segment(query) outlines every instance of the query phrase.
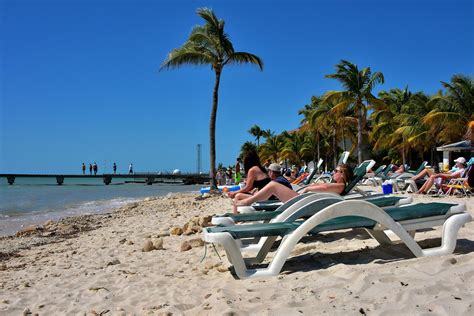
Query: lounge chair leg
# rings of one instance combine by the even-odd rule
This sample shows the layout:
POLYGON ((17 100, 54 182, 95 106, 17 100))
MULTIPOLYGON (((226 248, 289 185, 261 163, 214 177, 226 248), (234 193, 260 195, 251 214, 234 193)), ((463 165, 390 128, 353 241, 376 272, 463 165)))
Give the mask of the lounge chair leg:
POLYGON ((381 245, 387 245, 392 244, 392 242, 388 236, 382 231, 381 230, 377 230, 365 229, 368 234, 372 237, 377 240, 377 242, 381 245))
POLYGON ((416 233, 416 230, 410 230, 412 231, 408 231, 408 233, 410 236, 410 237, 414 238, 416 233))

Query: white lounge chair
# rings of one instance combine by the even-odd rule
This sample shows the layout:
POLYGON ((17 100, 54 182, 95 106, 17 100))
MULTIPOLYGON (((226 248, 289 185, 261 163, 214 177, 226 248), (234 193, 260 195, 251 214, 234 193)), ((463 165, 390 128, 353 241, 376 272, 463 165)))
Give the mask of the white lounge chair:
POLYGON ((203 230, 202 239, 207 242, 220 244, 224 247, 228 259, 233 265, 236 273, 239 278, 243 279, 278 275, 287 259, 298 242, 309 233, 316 233, 340 229, 357 228, 364 228, 381 244, 392 243, 383 230, 390 230, 400 238, 414 255, 418 257, 441 255, 452 253, 456 245, 458 229, 466 223, 472 220, 471 215, 466 212, 466 206, 461 204, 435 203, 417 204, 384 210, 366 201, 355 200, 338 202, 328 206, 304 221, 291 221, 291 217, 285 222, 250 225, 238 225, 227 227, 208 227, 203 230), (428 249, 422 249, 413 238, 416 230, 429 228, 443 224, 442 241, 441 246, 428 249), (240 238, 268 237, 266 246, 261 248, 257 256, 248 258, 243 257, 240 238), (266 268, 254 268, 249 265, 260 262, 265 258, 273 242, 279 236, 284 236, 272 260, 266 268))

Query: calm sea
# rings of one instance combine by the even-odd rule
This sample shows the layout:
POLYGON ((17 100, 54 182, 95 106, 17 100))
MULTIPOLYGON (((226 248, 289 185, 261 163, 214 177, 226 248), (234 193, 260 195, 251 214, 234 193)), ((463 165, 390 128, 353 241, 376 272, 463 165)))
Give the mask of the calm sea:
POLYGON ((104 185, 101 179, 65 179, 64 185, 58 186, 55 179, 29 178, 16 178, 14 185, 8 185, 5 178, 0 178, 0 236, 12 235, 22 227, 32 224, 42 224, 50 219, 56 220, 63 217, 86 214, 104 213, 129 203, 138 201, 146 197, 164 196, 169 193, 182 192, 198 192, 201 186, 193 185, 169 184, 157 184, 149 185, 138 183, 132 183, 104 185))

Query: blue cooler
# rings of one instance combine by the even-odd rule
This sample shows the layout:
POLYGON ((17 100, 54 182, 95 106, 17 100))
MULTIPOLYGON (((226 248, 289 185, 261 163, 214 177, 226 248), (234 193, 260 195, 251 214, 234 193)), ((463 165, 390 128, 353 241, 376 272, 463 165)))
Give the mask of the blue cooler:
POLYGON ((392 194, 393 190, 392 184, 390 183, 385 183, 387 184, 382 184, 382 188, 383 194, 392 194))

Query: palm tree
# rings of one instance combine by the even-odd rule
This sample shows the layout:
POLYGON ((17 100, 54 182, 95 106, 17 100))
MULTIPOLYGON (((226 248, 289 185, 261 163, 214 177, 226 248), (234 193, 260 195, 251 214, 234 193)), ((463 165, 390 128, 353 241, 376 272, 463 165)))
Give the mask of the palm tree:
POLYGON ((217 17, 211 9, 205 8, 201 8, 197 10, 197 14, 205 20, 205 24, 194 27, 187 41, 179 48, 173 49, 162 64, 161 69, 179 67, 185 64, 198 65, 210 65, 215 73, 215 79, 212 102, 212 108, 210 118, 210 166, 211 188, 217 188, 215 173, 216 150, 215 145, 215 138, 216 118, 218 106, 218 93, 221 75, 223 70, 226 65, 248 63, 257 65, 263 71, 263 61, 257 56, 253 54, 245 52, 236 52, 228 36, 224 31, 225 22, 217 17))
POLYGON ((275 135, 275 133, 269 129, 265 130, 262 130, 261 135, 263 137, 267 140, 271 137, 275 135))
POLYGON ((257 147, 259 147, 259 138, 263 136, 263 132, 261 128, 257 125, 255 125, 251 127, 248 132, 255 137, 255 138, 257 142, 257 147))
POLYGON ((266 139, 266 142, 262 144, 261 149, 261 157, 263 161, 270 160, 274 162, 279 162, 280 158, 282 158, 281 155, 284 143, 281 136, 279 135, 272 135, 266 139))
POLYGON ((378 96, 384 103, 384 105, 374 107, 374 111, 371 115, 372 130, 369 136, 373 144, 373 150, 385 150, 396 149, 401 154, 403 164, 406 164, 404 146, 407 140, 400 137, 401 133, 395 134, 395 132, 400 125, 399 120, 395 119, 400 115, 402 110, 409 102, 412 95, 407 86, 404 91, 397 88, 389 91, 383 91, 379 92, 378 96))
POLYGON ((283 158, 287 158, 291 161, 299 165, 301 165, 304 155, 307 150, 304 146, 306 134, 298 132, 289 133, 285 131, 283 134, 284 143, 281 154, 283 158))
POLYGON ((245 157, 248 152, 256 152, 257 150, 257 148, 255 144, 251 142, 245 142, 241 147, 241 152, 240 157, 245 157))
POLYGON ((305 105, 304 108, 299 110, 298 113, 299 115, 303 115, 303 118, 300 123, 301 125, 300 130, 304 132, 308 132, 312 134, 313 138, 312 142, 315 147, 313 147, 313 160, 319 161, 320 157, 320 144, 321 132, 319 127, 318 117, 322 115, 323 113, 319 111, 320 104, 322 103, 322 99, 317 96, 311 96, 311 102, 309 105, 305 105))
POLYGON ((434 96, 430 101, 435 107, 432 111, 425 116, 424 120, 425 124, 438 126, 442 123, 443 127, 441 133, 441 140, 445 143, 458 141, 466 132, 470 123, 474 120, 474 80, 463 75, 454 75, 451 79, 451 83, 441 82, 444 88, 447 90, 445 94, 440 93, 434 96))
POLYGON ((330 91, 326 94, 325 101, 331 103, 335 100, 339 101, 334 107, 346 108, 349 107, 353 108, 358 120, 357 141, 358 162, 361 163, 363 159, 363 136, 366 132, 366 124, 367 108, 372 105, 381 104, 381 101, 376 98, 372 93, 375 84, 384 83, 384 75, 380 72, 373 73, 369 67, 359 70, 357 65, 345 60, 336 65, 336 73, 332 74, 326 75, 327 78, 332 78, 340 81, 345 89, 344 91, 330 91))

